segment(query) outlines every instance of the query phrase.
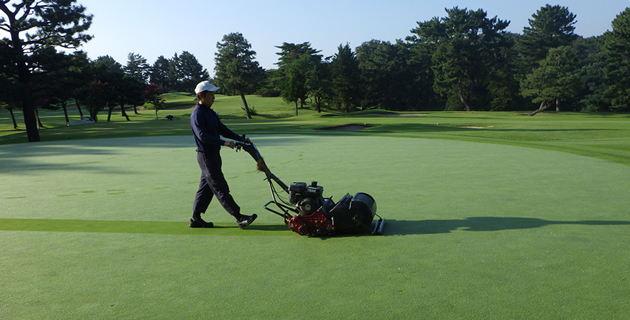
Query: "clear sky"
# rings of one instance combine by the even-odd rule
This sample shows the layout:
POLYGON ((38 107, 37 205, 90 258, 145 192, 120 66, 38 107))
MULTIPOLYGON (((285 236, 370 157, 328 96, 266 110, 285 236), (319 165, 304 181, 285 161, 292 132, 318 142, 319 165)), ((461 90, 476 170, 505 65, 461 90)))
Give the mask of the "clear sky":
POLYGON ((630 4, 627 0, 564 0, 558 3, 535 0, 458 0, 427 1, 423 0, 323 0, 316 1, 288 0, 170 0, 77 0, 77 3, 87 7, 87 12, 94 15, 92 26, 88 32, 95 37, 81 48, 93 59, 103 55, 109 55, 125 66, 129 52, 141 54, 152 65, 160 54, 170 59, 176 53, 187 51, 195 55, 201 64, 213 75, 216 44, 228 33, 241 32, 257 53, 256 60, 266 69, 275 68, 279 50, 274 46, 280 46, 283 42, 296 43, 309 42, 326 57, 335 54, 339 45, 349 43, 353 49, 365 42, 373 39, 392 42, 410 35, 410 30, 417 27, 417 23, 446 15, 444 9, 456 7, 474 10, 482 8, 489 16, 511 21, 508 31, 520 33, 536 11, 547 4, 565 6, 577 16, 576 34, 587 37, 600 35, 611 28, 611 21, 630 4))

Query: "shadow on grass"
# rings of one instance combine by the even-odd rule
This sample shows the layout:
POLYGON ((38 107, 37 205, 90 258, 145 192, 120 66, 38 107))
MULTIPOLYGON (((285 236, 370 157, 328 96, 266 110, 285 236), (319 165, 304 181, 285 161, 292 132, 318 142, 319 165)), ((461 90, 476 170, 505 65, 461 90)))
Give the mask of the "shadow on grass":
MULTIPOLYGON (((73 171, 85 170, 113 174, 136 174, 118 166, 115 170, 105 165, 90 165, 101 161, 95 157, 102 156, 111 156, 124 154, 124 149, 153 148, 176 149, 185 149, 191 153, 191 157, 194 157, 195 144, 191 136, 172 136, 166 137, 122 138, 98 140, 69 141, 58 143, 29 145, 25 144, 10 146, 0 146, 0 170, 4 172, 14 172, 38 170, 73 171), (87 162, 69 164, 61 160, 54 162, 52 156, 65 156, 68 155, 95 156, 87 162)), ((252 138, 263 153, 266 147, 289 145, 295 145, 299 143, 308 143, 311 139, 316 142, 317 136, 284 136, 280 139, 273 137, 265 136, 252 138)), ((226 148, 222 152, 236 152, 226 148)))
MULTIPOLYGON (((74 220, 47 219, 0 219, 0 231, 62 232, 103 233, 143 234, 182 235, 213 236, 296 236, 283 224, 255 224, 241 230, 235 224, 223 223, 209 229, 188 228, 187 222, 122 221, 74 220)), ((386 220, 383 236, 433 234, 449 233, 456 230, 481 232, 540 228, 550 225, 577 225, 600 226, 630 225, 630 221, 597 221, 593 220, 575 221, 553 221, 535 218, 479 217, 473 217, 459 220, 423 220, 419 221, 403 220, 386 220)), ((349 235, 339 235, 334 237, 349 237, 363 236, 368 234, 353 234, 349 235)))
POLYGON ((399 220, 386 220, 384 235, 401 235, 424 234, 432 234, 449 233, 456 230, 484 232, 508 230, 529 229, 544 227, 550 225, 578 225, 601 226, 626 225, 630 225, 630 221, 597 221, 593 220, 575 221, 553 221, 535 218, 486 217, 471 217, 466 219, 456 220, 423 220, 419 221, 399 220))
POLYGON ((284 224, 272 225, 266 225, 262 224, 249 226, 245 229, 241 230, 236 224, 218 224, 213 228, 207 229, 193 228, 189 228, 187 221, 179 222, 130 221, 107 221, 85 220, 31 219, 0 219, 0 231, 63 232, 106 233, 141 234, 189 235, 214 236, 258 236, 265 235, 275 236, 294 235, 284 224))

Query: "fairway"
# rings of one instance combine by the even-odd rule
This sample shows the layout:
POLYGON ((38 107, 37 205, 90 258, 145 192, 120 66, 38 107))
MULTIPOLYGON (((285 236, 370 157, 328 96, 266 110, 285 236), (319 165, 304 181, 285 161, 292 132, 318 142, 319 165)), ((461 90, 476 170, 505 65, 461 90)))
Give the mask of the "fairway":
POLYGON ((280 217, 261 209, 271 199, 267 184, 249 154, 223 148, 223 169, 233 194, 245 214, 258 213, 258 221, 243 231, 214 200, 204 219, 219 225, 213 229, 191 229, 187 226, 199 177, 192 136, 167 136, 66 141, 0 146, 0 241, 3 245, 0 266, 0 319, 102 318, 261 319, 624 319, 630 312, 630 216, 630 167, 599 159, 548 150, 461 141, 357 135, 304 135, 259 135, 251 137, 274 174, 286 183, 318 181, 324 188, 324 196, 338 200, 347 193, 365 192, 375 197, 379 215, 387 219, 384 235, 316 238, 302 237, 288 230, 280 217))

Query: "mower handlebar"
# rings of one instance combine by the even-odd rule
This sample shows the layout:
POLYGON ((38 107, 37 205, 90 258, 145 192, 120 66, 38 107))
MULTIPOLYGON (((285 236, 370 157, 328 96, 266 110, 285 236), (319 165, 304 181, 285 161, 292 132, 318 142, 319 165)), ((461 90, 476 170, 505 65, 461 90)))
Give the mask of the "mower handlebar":
POLYGON ((237 141, 235 141, 236 148, 235 146, 235 148, 237 152, 242 149, 251 155, 254 160, 257 161, 262 158, 262 157, 253 143, 249 143, 237 141))
POLYGON ((253 143, 249 143, 238 141, 235 142, 236 147, 235 148, 237 152, 242 149, 251 155, 253 159, 257 162, 258 166, 258 170, 263 171, 266 175, 271 184, 271 180, 275 181, 284 191, 288 193, 288 186, 273 174, 271 172, 266 165, 261 155, 253 143))

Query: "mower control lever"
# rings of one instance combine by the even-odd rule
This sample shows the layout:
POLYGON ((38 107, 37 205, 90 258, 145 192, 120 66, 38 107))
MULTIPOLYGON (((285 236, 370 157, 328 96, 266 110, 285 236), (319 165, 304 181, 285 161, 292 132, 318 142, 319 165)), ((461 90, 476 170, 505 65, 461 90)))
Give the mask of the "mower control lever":
POLYGON ((242 149, 249 153, 252 157, 257 163, 257 169, 265 173, 270 184, 272 180, 278 184, 285 192, 288 192, 288 186, 284 183, 272 173, 266 165, 262 156, 253 143, 249 143, 243 142, 237 141, 239 142, 235 142, 236 146, 235 148, 237 152, 242 149))

